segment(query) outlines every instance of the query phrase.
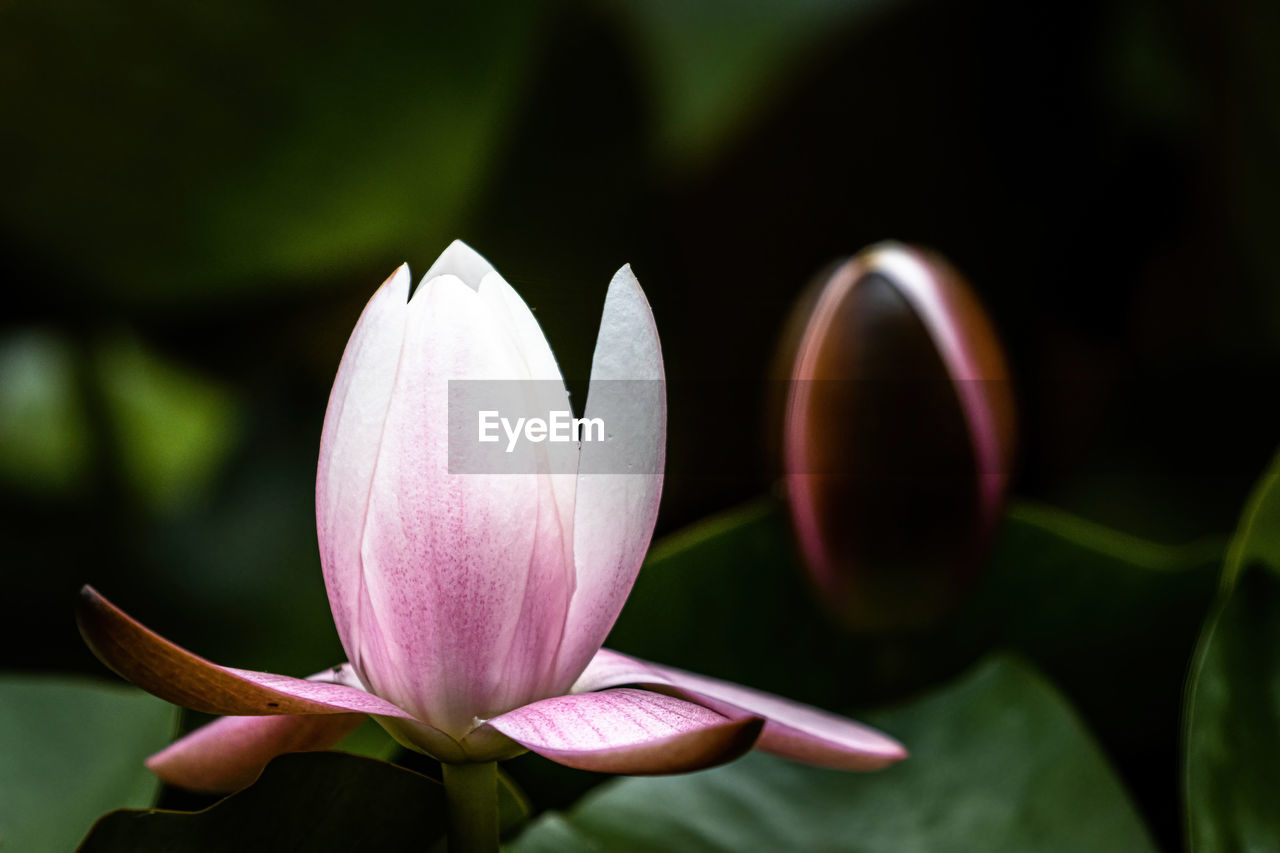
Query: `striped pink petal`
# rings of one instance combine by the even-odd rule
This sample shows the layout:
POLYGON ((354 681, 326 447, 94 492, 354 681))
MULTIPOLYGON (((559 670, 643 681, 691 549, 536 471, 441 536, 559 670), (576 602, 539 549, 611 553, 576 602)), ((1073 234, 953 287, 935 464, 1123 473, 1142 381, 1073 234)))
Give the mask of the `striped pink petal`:
POLYGON ((212 793, 225 793, 240 790, 252 784, 271 760, 282 754, 326 749, 332 747, 359 725, 365 716, 358 714, 328 714, 330 715, 232 716, 222 717, 188 734, 147 760, 147 767, 167 783, 191 790, 212 793))
MULTIPOLYGON (((252 784, 271 760, 282 754, 326 749, 336 744, 359 725, 366 716, 354 714, 249 716, 230 716, 222 717, 188 734, 148 759, 146 765, 166 783, 196 791, 211 793, 235 792, 252 784)), ((349 665, 344 663, 308 677, 308 681, 342 684, 359 689, 363 687, 349 665)))
POLYGON ((703 706, 661 694, 626 688, 600 692, 555 697, 535 702, 488 721, 488 725, 527 748, 557 762, 573 768, 601 772, 646 775, 678 773, 702 769, 734 759, 749 749, 760 732, 761 720, 740 715, 734 720, 703 706))
POLYGON ((906 757, 906 751, 897 741, 875 730, 843 717, 757 690, 629 657, 603 648, 593 660, 574 687, 575 692, 599 690, 625 684, 643 685, 696 702, 729 717, 757 716, 765 719, 764 729, 755 747, 765 752, 814 765, 844 770, 877 770, 906 757))

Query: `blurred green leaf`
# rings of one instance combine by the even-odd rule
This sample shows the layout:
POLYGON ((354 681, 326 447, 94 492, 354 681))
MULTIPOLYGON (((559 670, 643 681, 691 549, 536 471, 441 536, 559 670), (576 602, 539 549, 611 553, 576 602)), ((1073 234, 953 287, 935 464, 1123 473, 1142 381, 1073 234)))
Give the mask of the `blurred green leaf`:
POLYGON ((540 3, 321 5, 298 9, 247 2, 162 7, 135 0, 99 7, 69 2, 20 0, 0 7, 0 113, 6 117, 0 159, 24 166, 9 173, 0 202, 0 221, 85 281, 104 282, 119 292, 198 304, 200 296, 341 275, 368 265, 395 265, 409 246, 423 253, 408 260, 423 264, 442 249, 481 190, 486 167, 502 142, 504 119, 516 101, 540 3))
POLYGON ((521 853, 576 853, 576 851, 604 851, 603 847, 577 829, 563 816, 554 812, 546 812, 527 828, 507 849, 521 853))
POLYGON ((121 458, 129 483, 153 508, 167 510, 178 508, 198 495, 216 473, 236 441, 239 417, 234 396, 226 389, 145 349, 137 339, 119 336, 101 347, 98 354, 98 374, 113 421, 121 458))
POLYGON ((1207 623, 1189 677, 1186 699, 1184 739, 1184 780, 1189 844, 1193 851, 1280 850, 1280 811, 1275 807, 1280 786, 1280 460, 1278 456, 1249 500, 1230 548, 1224 571, 1223 602, 1207 623))
MULTIPOLYGON (((722 768, 680 777, 622 779, 598 788, 566 816, 570 827, 602 849, 625 851, 726 850, 963 851, 1135 851, 1155 849, 1144 826, 1090 736, 1061 697, 1027 666, 1010 659, 993 659, 951 686, 871 721, 903 740, 912 757, 880 773, 854 774, 809 767, 757 753, 722 768)), ((554 817, 544 818, 530 834, 530 849, 546 848, 547 837, 568 838, 554 817)))
POLYGON ((63 853, 72 849, 100 814, 110 809, 150 805, 160 784, 142 764, 146 757, 164 746, 175 728, 177 708, 134 688, 105 684, 83 679, 9 674, 0 676, 0 849, 17 853, 63 853))
POLYGON ((276 852, 288 850, 330 851, 423 851, 444 835, 447 816, 443 787, 427 777, 380 761, 333 752, 316 752, 283 756, 273 761, 256 784, 198 813, 158 810, 116 811, 100 819, 80 850, 86 853, 101 851, 129 851, 135 853, 182 851, 227 851, 231 853, 276 852))
POLYGON ((1192 673, 1187 698, 1185 748, 1185 792, 1190 846, 1193 851, 1247 851, 1280 849, 1280 812, 1276 809, 1280 790, 1280 576, 1256 567, 1244 570, 1221 613, 1209 624, 1192 673))
POLYGON ((56 491, 74 487, 83 476, 88 462, 89 440, 88 429, 75 375, 74 352, 66 340, 46 332, 31 330, 11 335, 0 341, 0 477, 27 489, 56 491))
POLYGON ((652 0, 640 3, 605 2, 616 7, 636 34, 645 53, 655 95, 658 142, 665 153, 678 161, 706 157, 731 134, 782 95, 798 67, 832 31, 849 26, 884 4, 884 0, 708 0, 693 3, 680 0, 652 0))

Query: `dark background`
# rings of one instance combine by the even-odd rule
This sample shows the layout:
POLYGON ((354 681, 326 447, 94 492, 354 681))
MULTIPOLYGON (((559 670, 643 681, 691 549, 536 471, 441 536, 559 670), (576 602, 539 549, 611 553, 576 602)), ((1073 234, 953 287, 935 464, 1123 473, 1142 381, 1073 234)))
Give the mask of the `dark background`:
POLYGON ((771 489, 764 382, 787 312, 811 276, 831 261, 887 237, 934 247, 966 273, 995 320, 1013 368, 1022 431, 1013 492, 1155 540, 1175 543, 1229 534, 1246 494, 1280 438, 1280 416, 1270 404, 1280 372, 1280 216, 1280 6, 1255 0, 1213 5, 1129 0, 1107 3, 719 0, 713 2, 301 5, 11 2, 0 9, 0 275, 6 287, 0 334, 0 483, 6 668, 102 671, 75 635, 74 590, 89 581, 159 631, 226 664, 303 674, 338 659, 315 548, 312 494, 318 440, 330 382, 360 306, 401 260, 420 275, 454 236, 485 254, 534 308, 567 376, 586 376, 606 283, 622 262, 632 263, 655 309, 669 376, 723 390, 672 401, 669 469, 659 534, 771 489))

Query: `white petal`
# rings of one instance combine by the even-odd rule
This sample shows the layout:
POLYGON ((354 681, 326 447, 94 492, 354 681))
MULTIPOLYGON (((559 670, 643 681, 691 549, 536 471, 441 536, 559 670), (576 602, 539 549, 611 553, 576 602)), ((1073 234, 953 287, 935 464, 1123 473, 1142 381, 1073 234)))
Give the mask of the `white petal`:
POLYGON ((405 335, 410 279, 408 265, 402 265, 375 293, 361 315, 345 349, 330 396, 321 439, 316 492, 317 529, 325 583, 339 636, 351 660, 358 660, 360 621, 361 569, 360 546, 369 491, 405 335))
POLYGON ((424 284, 439 276, 448 275, 456 277, 473 290, 478 290, 484 277, 494 271, 492 265, 482 256, 461 240, 454 240, 429 268, 422 280, 424 284))
POLYGON ((583 441, 574 518, 574 557, 577 578, 558 666, 561 676, 575 679, 603 643, 632 587, 651 538, 659 504, 665 458, 666 400, 661 349, 651 308, 629 266, 622 267, 610 283, 595 351, 585 418, 604 420, 606 441, 583 441))

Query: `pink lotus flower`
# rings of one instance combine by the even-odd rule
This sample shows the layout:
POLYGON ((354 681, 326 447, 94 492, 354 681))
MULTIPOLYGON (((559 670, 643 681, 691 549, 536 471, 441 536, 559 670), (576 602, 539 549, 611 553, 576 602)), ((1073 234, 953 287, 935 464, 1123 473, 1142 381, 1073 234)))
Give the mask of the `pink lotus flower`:
POLYGON ((553 380, 555 407, 571 408, 553 355, 529 308, 483 258, 457 241, 434 264, 411 299, 408 267, 397 269, 366 306, 344 353, 326 414, 317 478, 317 516, 321 561, 336 627, 350 661, 307 679, 221 667, 184 650, 143 627, 86 586, 78 615, 83 635, 98 656, 121 675, 166 700, 206 713, 226 715, 153 756, 147 765, 169 783, 201 790, 228 791, 250 784, 270 759, 284 752, 328 748, 370 714, 402 744, 453 765, 500 760, 530 750, 573 768, 645 775, 689 771, 727 761, 753 747, 809 763, 851 770, 877 769, 905 756, 900 744, 853 721, 757 691, 643 661, 600 648, 631 589, 652 535, 660 495, 665 442, 665 395, 639 409, 623 395, 594 395, 601 380, 664 380, 663 365, 653 316, 630 267, 623 267, 610 283, 593 361, 586 418, 601 417, 617 435, 571 448, 586 471, 594 454, 623 453, 626 473, 503 475, 449 473, 448 381, 460 379, 553 380))

